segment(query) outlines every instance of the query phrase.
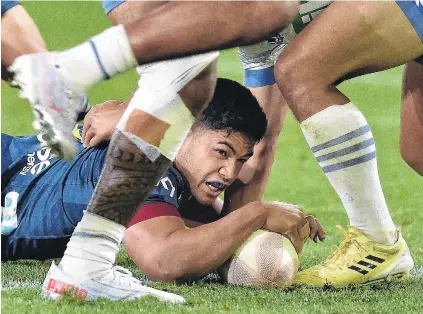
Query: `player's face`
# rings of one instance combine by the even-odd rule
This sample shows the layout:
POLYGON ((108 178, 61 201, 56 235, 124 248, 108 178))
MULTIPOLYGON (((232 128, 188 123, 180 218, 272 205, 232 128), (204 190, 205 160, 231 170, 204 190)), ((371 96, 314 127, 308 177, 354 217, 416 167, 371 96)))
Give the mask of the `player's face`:
POLYGON ((189 134, 177 155, 175 161, 175 165, 182 174, 188 186, 193 197, 200 203, 204 205, 210 205, 216 200, 217 196, 225 190, 228 186, 232 184, 237 177, 244 163, 250 158, 253 153, 254 143, 245 136, 239 132, 234 132, 229 134, 225 131, 217 131, 199 128, 189 133, 189 134))

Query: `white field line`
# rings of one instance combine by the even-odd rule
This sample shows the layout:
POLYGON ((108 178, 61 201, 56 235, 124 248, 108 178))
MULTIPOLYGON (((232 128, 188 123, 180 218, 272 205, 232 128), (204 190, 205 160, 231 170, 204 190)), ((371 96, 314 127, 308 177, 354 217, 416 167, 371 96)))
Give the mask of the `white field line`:
POLYGON ((411 271, 410 276, 413 277, 423 278, 423 266, 418 266, 420 267, 416 267, 411 271))
POLYGON ((13 281, 3 282, 2 281, 1 289, 2 291, 7 290, 17 289, 24 288, 37 288, 41 289, 42 285, 42 282, 40 281, 24 280, 15 281, 17 280, 11 280, 13 281))

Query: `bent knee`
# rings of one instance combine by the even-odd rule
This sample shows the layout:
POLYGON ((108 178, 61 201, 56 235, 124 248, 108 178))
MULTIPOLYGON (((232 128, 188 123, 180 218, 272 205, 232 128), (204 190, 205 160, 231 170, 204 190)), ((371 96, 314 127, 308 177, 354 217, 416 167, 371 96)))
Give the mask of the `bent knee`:
POLYGON ((297 59, 293 53, 289 53, 287 54, 282 54, 277 61, 274 69, 275 79, 278 86, 283 97, 287 100, 288 106, 291 106, 292 100, 301 95, 309 93, 309 87, 314 81, 307 72, 305 65, 297 59))
POLYGON ((313 80, 310 78, 315 72, 315 67, 316 63, 313 59, 313 57, 309 50, 304 50, 301 48, 296 48, 299 46, 292 46, 288 45, 286 49, 283 50, 278 59, 275 65, 274 70, 275 80, 279 86, 281 82, 285 85, 291 85, 295 86, 304 81, 309 81, 313 80), (297 80, 299 81, 292 81, 297 80))

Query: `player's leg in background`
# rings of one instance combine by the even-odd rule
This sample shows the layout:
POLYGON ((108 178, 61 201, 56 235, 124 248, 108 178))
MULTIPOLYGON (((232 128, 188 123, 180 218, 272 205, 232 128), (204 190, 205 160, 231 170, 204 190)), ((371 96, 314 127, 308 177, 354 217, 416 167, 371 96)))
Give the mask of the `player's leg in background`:
POLYGON ((335 86, 336 82, 347 76, 390 68, 404 63, 420 55, 423 51, 423 44, 413 27, 397 4, 393 2, 369 2, 351 3, 344 2, 332 4, 311 23, 282 53, 277 65, 276 75, 280 88, 295 116, 300 121, 303 132, 322 168, 338 193, 347 211, 351 225, 364 231, 378 242, 393 243, 395 227, 390 217, 378 177, 373 139, 370 129, 363 115, 335 86), (301 49, 305 46, 311 49, 301 49))
POLYGON ((76 153, 70 130, 73 126, 76 115, 73 111, 77 111, 80 107, 79 92, 84 92, 97 83, 143 63, 209 51, 257 42, 284 27, 294 18, 299 4, 293 2, 274 1, 276 2, 166 2, 154 11, 131 23, 113 27, 74 48, 64 52, 19 58, 14 64, 13 68, 19 81, 32 72, 37 72, 37 76, 53 77, 54 84, 43 83, 36 86, 27 86, 27 99, 37 100, 36 104, 32 101, 35 111, 41 111, 39 119, 40 128, 48 137, 49 144, 61 157, 70 158, 76 153), (249 23, 263 16, 267 16, 259 23, 249 23), (36 69, 30 66, 35 63, 36 69))
MULTIPOLYGON (((129 24, 140 20, 159 9, 168 2, 163 1, 149 1, 145 2, 141 1, 113 1, 114 5, 113 6, 107 5, 108 1, 103 1, 103 5, 109 18, 114 25, 125 24, 129 24)), ((213 88, 216 77, 216 69, 214 65, 208 67, 208 70, 202 72, 201 76, 197 76, 181 89, 181 95, 186 102, 191 104, 191 109, 194 116, 200 113, 204 109, 204 105, 210 100, 213 93, 213 88)), ((150 73, 154 71, 154 67, 148 65, 144 67, 140 66, 138 70, 141 76, 143 72, 150 73)))
POLYGON ((224 211, 224 215, 243 206, 253 201, 262 200, 274 161, 278 142, 278 138, 282 130, 288 107, 279 90, 276 84, 271 85, 262 87, 249 88, 258 101, 266 115, 268 120, 268 127, 265 135, 261 141, 254 147, 254 154, 243 167, 238 178, 225 192, 225 198, 230 199, 230 202, 225 202, 224 211))
POLYGON ((300 6, 299 13, 291 24, 281 32, 260 43, 239 48, 239 58, 244 68, 244 85, 249 88, 258 100, 264 111, 268 120, 268 127, 264 138, 254 147, 254 154, 243 167, 238 180, 225 191, 225 199, 230 199, 230 202, 225 202, 224 214, 255 200, 261 200, 264 194, 274 160, 279 136, 282 130, 288 107, 287 103, 279 90, 274 77, 274 65, 282 50, 310 21, 310 17, 314 17, 329 5, 332 1, 303 1, 300 6))
POLYGON ((280 92, 276 84, 274 74, 274 64, 284 46, 283 38, 280 34, 258 44, 239 48, 239 57, 244 69, 244 85, 249 88, 258 101, 266 115, 268 121, 268 125, 266 133, 264 137, 254 148, 254 154, 244 165, 237 180, 225 191, 225 200, 231 200, 225 203, 223 214, 233 211, 253 201, 262 200, 270 174, 271 169, 274 161, 279 135, 282 129, 288 107, 280 92))
MULTIPOLYGON (((397 240, 398 234, 387 207, 379 179, 373 135, 365 118, 352 102, 335 87, 340 80, 358 75, 395 67, 415 58, 423 53, 422 33, 418 34, 414 26, 395 2, 335 2, 322 13, 294 39, 282 53, 276 66, 276 79, 284 97, 299 122, 303 132, 314 154, 323 170, 338 194, 347 212, 351 226, 363 232, 374 241, 387 245, 393 245, 397 240)), ((423 18, 418 11, 416 17, 423 18)), ((415 5, 414 1, 407 4, 415 5)))
POLYGON ((116 74, 132 68, 137 64, 144 64, 150 62, 243 45, 260 41, 286 26, 294 18, 298 5, 294 2, 171 2, 160 3, 154 2, 148 4, 124 2, 109 12, 112 23, 120 24, 105 31, 73 49, 63 52, 63 65, 68 67, 69 75, 73 82, 73 87, 81 91, 85 91, 93 85, 116 74), (259 23, 248 23, 262 16, 267 16, 259 23), (85 55, 86 59, 77 59, 81 55, 85 55), (129 13, 128 8, 133 11, 129 13))
POLYGON ((1 28, 1 47, 2 79, 10 79, 7 69, 17 57, 31 53, 46 52, 46 45, 35 23, 25 9, 20 5, 18 1, 2 1, 1 4, 2 11, 1 28))
POLYGON ((412 168, 418 173, 423 176, 423 64, 413 61, 408 63, 405 67, 403 76, 402 95, 401 120, 400 148, 401 154, 403 158, 411 168, 412 168))

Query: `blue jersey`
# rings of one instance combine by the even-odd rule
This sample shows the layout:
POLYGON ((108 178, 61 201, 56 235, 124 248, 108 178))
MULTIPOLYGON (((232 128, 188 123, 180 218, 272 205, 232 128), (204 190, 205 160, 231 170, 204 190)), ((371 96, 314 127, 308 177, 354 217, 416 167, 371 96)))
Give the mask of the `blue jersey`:
MULTIPOLYGON (((77 143, 78 153, 74 160, 70 161, 62 160, 53 155, 50 149, 46 147, 46 143, 42 135, 18 137, 2 134, 2 231, 2 260, 25 258, 45 259, 62 256, 67 242, 76 225, 80 220, 90 200, 100 175, 107 152, 107 146, 92 148, 83 148, 81 141, 77 143)), ((163 202, 179 208, 179 199, 183 191, 184 185, 181 175, 175 168, 170 167, 163 176, 145 203, 163 202)), ((76 135, 81 136, 82 126, 76 130, 76 135)))

